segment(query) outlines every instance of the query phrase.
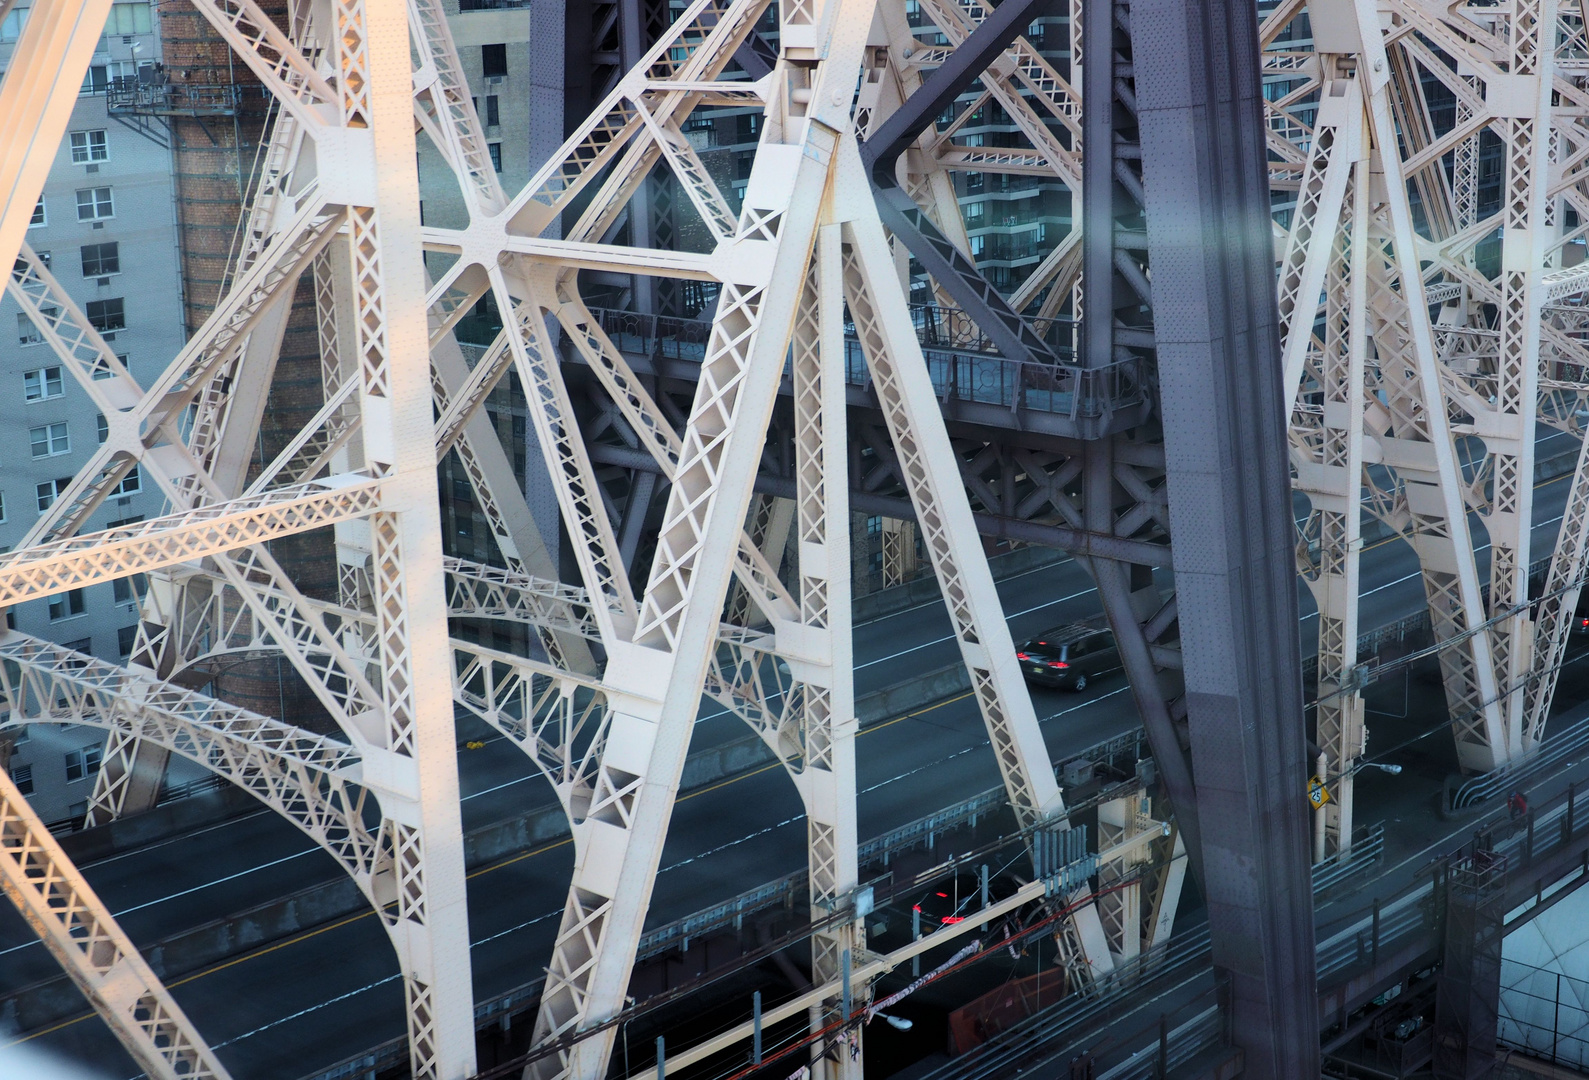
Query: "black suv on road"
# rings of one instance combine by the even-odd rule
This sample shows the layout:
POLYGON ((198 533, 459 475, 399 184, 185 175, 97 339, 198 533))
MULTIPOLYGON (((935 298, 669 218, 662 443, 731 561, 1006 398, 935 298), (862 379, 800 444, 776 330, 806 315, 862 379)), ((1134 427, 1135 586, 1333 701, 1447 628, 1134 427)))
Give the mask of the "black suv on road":
POLYGON ((1053 628, 1026 642, 1016 653, 1024 677, 1030 683, 1067 689, 1077 692, 1084 690, 1090 680, 1122 668, 1121 661, 1112 631, 1076 623, 1053 628))

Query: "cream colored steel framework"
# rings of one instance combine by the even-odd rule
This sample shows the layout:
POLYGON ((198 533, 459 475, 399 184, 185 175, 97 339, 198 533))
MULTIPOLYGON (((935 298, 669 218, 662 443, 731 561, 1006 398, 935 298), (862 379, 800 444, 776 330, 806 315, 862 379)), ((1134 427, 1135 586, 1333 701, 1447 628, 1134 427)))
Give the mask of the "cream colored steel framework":
POLYGON ((1458 750, 1464 768, 1483 772, 1529 753, 1540 740, 1582 574, 1589 477, 1580 463, 1548 576, 1546 600, 1530 607, 1528 586, 1535 441, 1541 424, 1581 435, 1586 363, 1582 258, 1589 197, 1582 170, 1588 148, 1585 23, 1578 7, 1537 0, 1502 6, 1452 8, 1410 0, 1285 2, 1263 24, 1273 189, 1296 193, 1280 251, 1280 300, 1296 485, 1312 506, 1298 539, 1298 561, 1319 606, 1319 741, 1335 801, 1320 812, 1316 854, 1350 846, 1353 776, 1367 745, 1355 649, 1364 512, 1410 541, 1420 558, 1458 750), (1477 164, 1481 135, 1500 146, 1503 172, 1495 205, 1481 205, 1477 164), (1488 573, 1478 567, 1471 513, 1491 545, 1488 573), (1282 43, 1307 38, 1298 21, 1306 13, 1312 49, 1282 43))
MULTIPOLYGON (((895 270, 855 150, 855 86, 869 48, 908 52, 909 28, 875 29, 871 0, 792 3, 780 11, 783 57, 759 83, 721 77, 766 2, 698 0, 522 193, 500 191, 439 4, 298 3, 284 32, 247 0, 198 0, 197 6, 281 104, 261 182, 218 310, 150 389, 140 387, 20 238, 71 103, 36 86, 77 86, 103 6, 36 4, 29 39, 57 77, 21 84, 14 66, 0 93, 24 140, 7 140, 0 239, 19 258, 7 286, 110 425, 105 445, 0 569, 5 603, 142 572, 151 578, 132 666, 121 670, 12 633, 1 645, 10 722, 91 722, 113 736, 96 815, 151 798, 165 753, 185 754, 252 791, 335 855, 382 914, 404 974, 414 1075, 457 1078, 473 1072, 473 1028, 451 710, 455 702, 500 727, 554 783, 574 825, 577 866, 536 1033, 545 1042, 577 1034, 620 1008, 700 693, 721 698, 777 749, 808 809, 813 910, 842 910, 857 879, 841 328, 845 304, 856 322, 1013 805, 1026 826, 1059 816, 1064 808, 1019 674, 895 270), (697 399, 684 432, 676 433, 587 310, 577 285, 582 268, 695 277, 723 289, 697 399), (553 326, 574 345, 673 484, 656 557, 643 593, 632 592, 550 342, 553 326), (480 404, 511 367, 518 373, 580 567, 580 586, 559 583, 480 404), (248 464, 289 306, 301 279, 315 287, 325 405, 274 461, 250 475, 248 464), (743 531, 755 463, 791 341, 798 432, 793 591, 779 581, 780 544, 759 545, 743 531), (274 654, 288 659, 336 723, 336 739, 296 729, 187 690, 233 660, 274 654), (768 119, 743 208, 730 207, 680 132, 700 104, 758 104, 768 119), (653 167, 672 170, 713 237, 710 255, 615 246, 604 240, 653 167), (460 455, 507 566, 442 560, 433 467, 444 453, 460 455), (336 603, 304 597, 266 551, 265 540, 333 526, 340 580, 336 603), (412 141, 416 123, 452 166, 471 217, 465 229, 420 229, 412 141), (544 661, 442 641, 447 616, 521 619, 535 628, 544 661), (130 528, 94 531, 95 513, 135 467, 164 491, 170 513, 130 528), (509 326, 471 371, 449 329, 489 289, 509 326), (742 622, 721 619, 731 574, 745 597, 742 622), (443 269, 428 287, 420 265, 421 242, 443 269), (558 219, 588 193, 577 221, 558 219)), ((1078 173, 1026 97, 1075 126, 1075 95, 1020 41, 988 84, 1040 147, 1029 154, 981 155, 940 137, 916 189, 963 244, 945 168, 1078 173)), ((1089 906, 1062 933, 1066 961, 1077 975, 1111 966, 1111 942, 1089 906)), ((602 1075, 611 1041, 599 1034, 561 1049, 535 1072, 602 1075)), ((844 923, 817 938, 818 982, 832 986, 843 952, 864 949, 862 928, 844 923)), ((818 1047, 817 1068, 832 1075, 859 1075, 858 1045, 818 1047)), ((945 32, 963 37, 988 11, 977 3, 933 10, 945 32)), ((88 897, 65 857, 52 852, 52 872, 88 897)), ((864 82, 860 111, 880 118, 889 106, 864 82)), ((92 958, 64 952, 75 978, 93 979, 92 958)), ((814 1000, 812 1023, 827 1023, 837 999, 814 1000)))

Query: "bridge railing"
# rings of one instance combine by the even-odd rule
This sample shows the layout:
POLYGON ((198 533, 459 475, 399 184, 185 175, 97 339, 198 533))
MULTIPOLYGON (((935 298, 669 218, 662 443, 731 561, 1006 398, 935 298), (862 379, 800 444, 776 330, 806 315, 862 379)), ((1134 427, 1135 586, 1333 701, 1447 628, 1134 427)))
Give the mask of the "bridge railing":
POLYGON ((1319 895, 1340 882, 1359 875, 1370 866, 1382 859, 1384 847, 1384 822, 1377 822, 1372 825, 1358 830, 1351 847, 1344 851, 1338 851, 1312 867, 1312 885, 1315 895, 1319 895))
POLYGON ((1451 813, 1469 809, 1506 792, 1524 790, 1539 777, 1570 761, 1576 761, 1589 743, 1589 715, 1543 741, 1535 753, 1527 757, 1504 764, 1489 772, 1448 784, 1445 794, 1446 806, 1451 813))
MULTIPOLYGON (((913 313, 931 379, 941 403, 947 407, 959 404, 985 405, 1064 416, 1073 420, 1096 419, 1146 400, 1149 389, 1145 368, 1139 359, 1121 360, 1106 367, 1089 369, 1015 361, 983 350, 983 342, 932 307, 917 305, 913 313)), ((711 330, 711 322, 599 308, 593 310, 604 331, 621 351, 667 360, 699 362, 704 358, 711 330)), ((847 327, 845 362, 847 384, 865 389, 871 385, 861 345, 847 327)))

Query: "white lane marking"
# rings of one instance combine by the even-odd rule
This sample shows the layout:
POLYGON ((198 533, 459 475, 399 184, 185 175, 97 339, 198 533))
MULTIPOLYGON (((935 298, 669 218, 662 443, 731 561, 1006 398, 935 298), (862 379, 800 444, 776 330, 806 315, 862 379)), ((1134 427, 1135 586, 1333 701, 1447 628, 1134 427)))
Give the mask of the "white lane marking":
MULTIPOLYGON (((233 881, 260 870, 271 868, 291 861, 321 849, 315 847, 290 855, 257 865, 205 883, 113 912, 113 916, 118 919, 126 915, 152 907, 165 902, 187 896, 213 886, 233 881)), ((0 949, 0 957, 41 943, 36 939, 5 949, 0 949)))
POLYGON ((361 987, 336 996, 322 1003, 302 1009, 222 1042, 212 1044, 212 1049, 224 1048, 329 1006, 348 999, 401 978, 401 974, 394 974, 361 987))
POLYGON ((88 869, 106 865, 160 848, 191 839, 272 813, 268 808, 261 808, 245 814, 158 841, 153 842, 90 862, 78 864, 79 869, 88 869))
MULTIPOLYGON (((949 634, 855 666, 855 670, 860 670, 907 654, 931 646, 955 640, 955 635, 949 634)), ((1094 587, 1050 600, 1016 612, 1005 614, 1006 621, 1028 614, 1096 592, 1094 587)))
MULTIPOLYGON (((1421 576, 1421 569, 1374 588, 1360 594, 1360 599, 1396 585, 1421 576)), ((1536 530, 1561 521, 1565 514, 1536 524, 1532 528, 1536 530)), ((1486 550, 1493 545, 1487 542, 1474 549, 1475 553, 1486 550)), ((1315 611, 1301 617, 1299 623, 1309 618, 1315 617, 1319 614, 1315 611)))

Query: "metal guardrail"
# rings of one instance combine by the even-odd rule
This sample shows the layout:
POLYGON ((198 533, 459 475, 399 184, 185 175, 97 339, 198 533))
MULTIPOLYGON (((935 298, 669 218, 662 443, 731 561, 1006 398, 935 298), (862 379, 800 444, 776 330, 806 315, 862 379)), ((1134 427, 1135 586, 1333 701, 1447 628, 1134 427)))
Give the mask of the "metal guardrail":
POLYGON ((112 80, 106 89, 106 109, 112 114, 193 115, 230 115, 236 112, 240 104, 242 90, 236 85, 210 85, 119 77, 112 80))
POLYGON ((155 802, 157 806, 186 799, 202 794, 232 786, 230 781, 220 775, 210 775, 179 785, 162 787, 155 802))
POLYGON ((1098 1080, 1158 1080, 1205 1051, 1218 1047, 1224 1043, 1224 1023, 1217 1006, 1211 1006, 1168 1032, 1163 1044, 1152 1044, 1136 1051, 1126 1060, 1100 1074, 1098 1080))
POLYGON ((1315 896, 1343 880, 1361 873, 1368 866, 1383 858, 1384 842, 1384 822, 1378 822, 1359 831, 1350 849, 1344 852, 1338 852, 1312 866, 1312 886, 1315 896))
POLYGON ((859 845, 858 856, 862 864, 880 862, 887 867, 891 856, 918 846, 931 847, 938 833, 967 824, 974 826, 978 818, 997 811, 1007 805, 1007 797, 1003 788, 994 788, 889 831, 859 845))
POLYGON ((807 872, 798 871, 740 894, 727 901, 706 908, 643 934, 638 947, 638 958, 645 959, 666 951, 677 943, 686 951, 691 938, 732 926, 738 930, 744 917, 776 906, 791 904, 806 883, 807 872))
MULTIPOLYGON (((1139 359, 1123 360, 1102 368, 1039 364, 1013 360, 958 343, 955 330, 940 331, 934 318, 913 315, 931 379, 942 405, 989 405, 1080 419, 1098 418, 1145 401, 1149 390, 1145 370, 1139 359)), ((699 362, 704 358, 712 323, 706 321, 644 314, 608 309, 592 309, 606 334, 620 350, 660 359, 699 362)), ((858 339, 846 337, 846 383, 869 389, 870 379, 858 339)))
POLYGON ((1456 785, 1448 787, 1445 793, 1447 810, 1454 812, 1469 809, 1497 796, 1503 792, 1523 789, 1536 779, 1569 759, 1578 757, 1589 744, 1589 714, 1576 723, 1545 740, 1534 754, 1520 760, 1506 763, 1487 773, 1472 777, 1456 785))

